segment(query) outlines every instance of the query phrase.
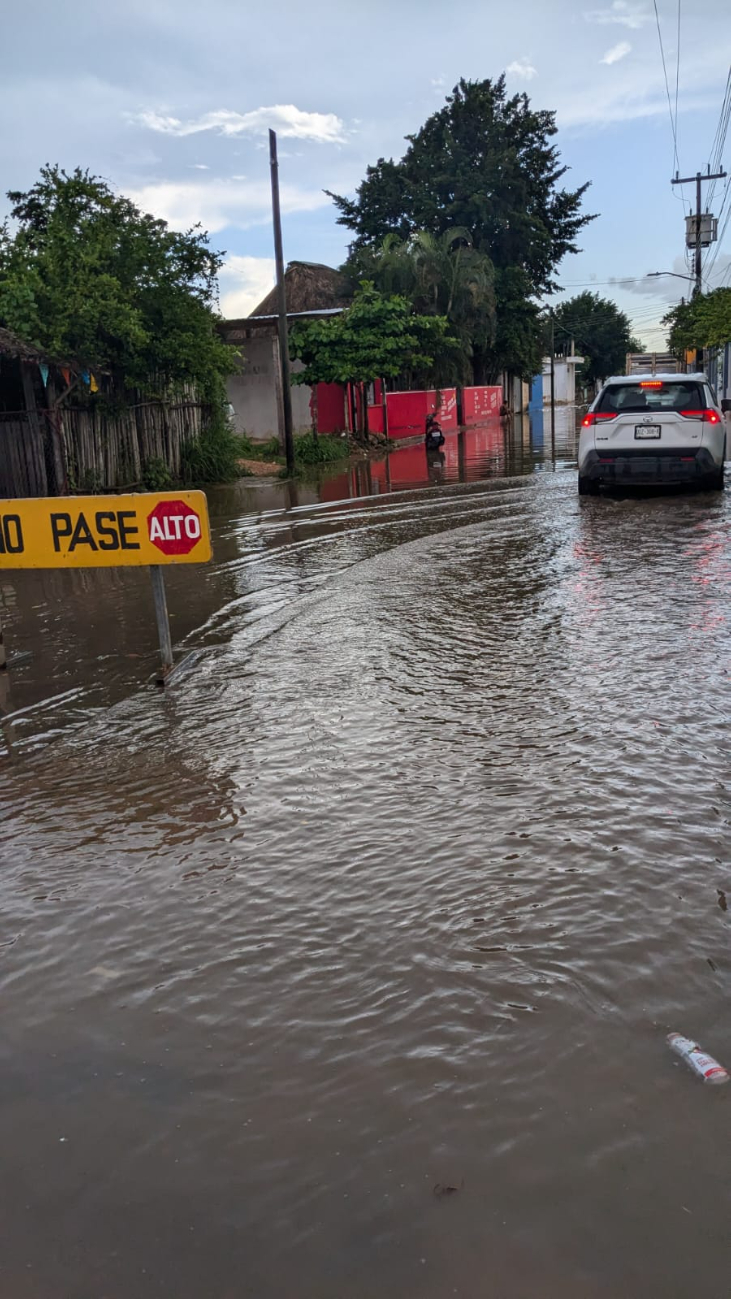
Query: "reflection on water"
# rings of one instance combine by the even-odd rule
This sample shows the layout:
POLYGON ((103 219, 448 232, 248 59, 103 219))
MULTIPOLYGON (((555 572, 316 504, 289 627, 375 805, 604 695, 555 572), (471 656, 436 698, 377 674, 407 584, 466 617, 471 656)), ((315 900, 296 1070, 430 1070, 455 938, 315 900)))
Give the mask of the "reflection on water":
POLYGON ((615 1299, 619 1295, 725 1294, 727 1155, 718 1135, 725 1092, 702 1088, 664 1047, 669 1029, 690 1033, 728 1065, 729 918, 718 902, 729 890, 728 701, 729 507, 714 494, 630 501, 578 500, 569 425, 540 447, 525 427, 448 439, 436 464, 417 446, 340 474, 345 483, 245 485, 213 494, 216 564, 169 578, 178 647, 202 651, 197 666, 165 695, 144 684, 155 655, 145 574, 31 574, 2 583, 10 643, 34 652, 11 676, 16 750, 0 757, 2 1043, 0 1049, 4 1293, 20 1299, 66 1296, 347 1299, 500 1295, 508 1299, 615 1299))
MULTIPOLYGON (((422 441, 390 450, 379 459, 362 459, 290 482, 247 479, 208 491, 216 563, 195 570, 167 568, 166 580, 173 638, 178 647, 190 648, 196 641, 198 630, 230 605, 241 585, 239 569, 261 569, 262 552, 296 541, 300 512, 311 507, 347 502, 376 495, 531 474, 543 468, 561 468, 576 455, 576 414, 573 408, 557 408, 555 443, 544 446, 541 411, 447 436, 442 453, 428 453, 422 441)), ((158 660, 149 576, 144 568, 0 573, 0 616, 11 655, 23 657, 0 698, 0 712, 34 710, 33 718, 18 716, 15 732, 39 731, 44 743, 57 733, 59 724, 86 722, 95 710, 123 697, 151 675, 158 660)), ((270 600, 277 602, 280 587, 263 571, 247 572, 246 593, 261 580, 270 590, 270 600)), ((337 512, 322 518, 324 532, 340 531, 350 518, 337 512)), ((305 586, 314 579, 302 569, 305 586)))

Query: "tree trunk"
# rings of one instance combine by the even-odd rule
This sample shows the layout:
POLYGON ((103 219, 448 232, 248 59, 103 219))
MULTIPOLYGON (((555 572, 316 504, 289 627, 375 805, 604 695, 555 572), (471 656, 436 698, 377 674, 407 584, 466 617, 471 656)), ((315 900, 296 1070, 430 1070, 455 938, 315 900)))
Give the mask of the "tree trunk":
POLYGON ((475 348, 473 354, 472 362, 473 374, 473 381, 476 386, 482 386, 486 384, 487 380, 487 359, 485 353, 481 349, 475 348))
POLYGON ((449 298, 445 315, 449 320, 452 309, 457 277, 459 268, 459 262, 461 254, 461 244, 457 251, 454 263, 449 298))

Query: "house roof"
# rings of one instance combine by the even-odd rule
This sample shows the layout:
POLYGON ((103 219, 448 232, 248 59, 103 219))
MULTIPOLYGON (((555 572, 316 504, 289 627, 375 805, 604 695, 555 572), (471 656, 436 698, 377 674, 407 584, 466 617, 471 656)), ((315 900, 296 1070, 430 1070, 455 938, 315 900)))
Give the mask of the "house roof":
MULTIPOLYGON (((342 308, 348 305, 350 298, 348 282, 341 272, 322 264, 298 261, 288 263, 285 273, 285 281, 288 315, 342 308)), ((256 307, 250 316, 257 317, 276 315, 278 307, 276 286, 256 307)))
POLYGON ((46 361, 48 358, 36 348, 20 339, 10 331, 0 326, 0 354, 31 362, 46 361))

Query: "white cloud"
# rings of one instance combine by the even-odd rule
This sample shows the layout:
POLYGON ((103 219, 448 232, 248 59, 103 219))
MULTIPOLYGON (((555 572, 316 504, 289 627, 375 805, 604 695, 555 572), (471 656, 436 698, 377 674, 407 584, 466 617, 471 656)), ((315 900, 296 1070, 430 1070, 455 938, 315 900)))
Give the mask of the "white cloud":
POLYGON ((531 63, 526 60, 516 60, 508 65, 506 69, 507 73, 519 78, 530 81, 537 75, 537 70, 531 63))
POLYGON ((231 256, 220 272, 221 293, 220 300, 222 314, 229 319, 235 319, 248 315, 275 285, 275 264, 274 259, 250 256, 231 256))
MULTIPOLYGON (((618 67, 614 77, 595 81, 591 94, 587 94, 584 88, 577 85, 572 88, 558 91, 553 99, 560 128, 607 127, 613 123, 638 120, 667 115, 668 107, 660 60, 655 70, 637 66, 637 60, 618 67)), ((712 110, 716 101, 708 89, 699 90, 695 84, 684 95, 685 112, 712 110)))
POLYGON ((610 48, 600 61, 603 64, 611 66, 627 56, 632 51, 632 46, 628 41, 623 41, 610 48))
POLYGON ((259 136, 271 128, 284 138, 293 138, 323 143, 340 143, 346 139, 343 121, 334 114, 302 111, 293 105, 275 105, 270 107, 262 107, 243 114, 228 109, 214 110, 188 122, 151 110, 145 111, 134 116, 133 120, 156 132, 179 137, 184 137, 208 131, 215 131, 224 136, 233 137, 250 134, 259 136))
POLYGON ((193 169, 205 171, 209 170, 209 166, 207 164, 203 164, 197 163, 199 164, 191 164, 191 169, 193 169))
MULTIPOLYGON (((168 222, 175 229, 186 229, 199 222, 209 231, 216 232, 229 225, 244 229, 271 220, 271 192, 268 180, 245 182, 226 179, 205 179, 201 180, 158 182, 130 191, 129 196, 141 209, 168 222)), ((314 211, 329 204, 331 200, 320 190, 306 190, 290 184, 283 184, 280 191, 281 209, 284 214, 314 211)))
POLYGON ((633 3, 629 0, 615 0, 608 8, 584 12, 584 17, 588 21, 603 25, 621 25, 634 30, 640 29, 652 16, 650 10, 643 4, 633 3))

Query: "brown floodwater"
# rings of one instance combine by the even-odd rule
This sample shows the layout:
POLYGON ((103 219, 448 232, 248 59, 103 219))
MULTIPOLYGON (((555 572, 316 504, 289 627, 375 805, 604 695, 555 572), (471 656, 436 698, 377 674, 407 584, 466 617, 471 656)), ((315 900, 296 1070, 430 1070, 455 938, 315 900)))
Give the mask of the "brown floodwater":
POLYGON ((152 684, 156 641, 148 579, 144 571, 2 574, 0 606, 10 654, 29 652, 1 684, 0 811, 0 1234, 1 1299, 606 1299, 727 1294, 731 1165, 726 1134, 731 1088, 705 1088, 666 1048, 667 1031, 685 1032, 731 1067, 731 943, 724 894, 731 891, 729 728, 731 498, 704 494, 578 501, 572 415, 562 412, 554 443, 539 422, 449 438, 443 458, 429 463, 421 446, 296 485, 258 483, 211 491, 215 563, 168 573, 174 637, 189 666, 164 694, 152 684))

